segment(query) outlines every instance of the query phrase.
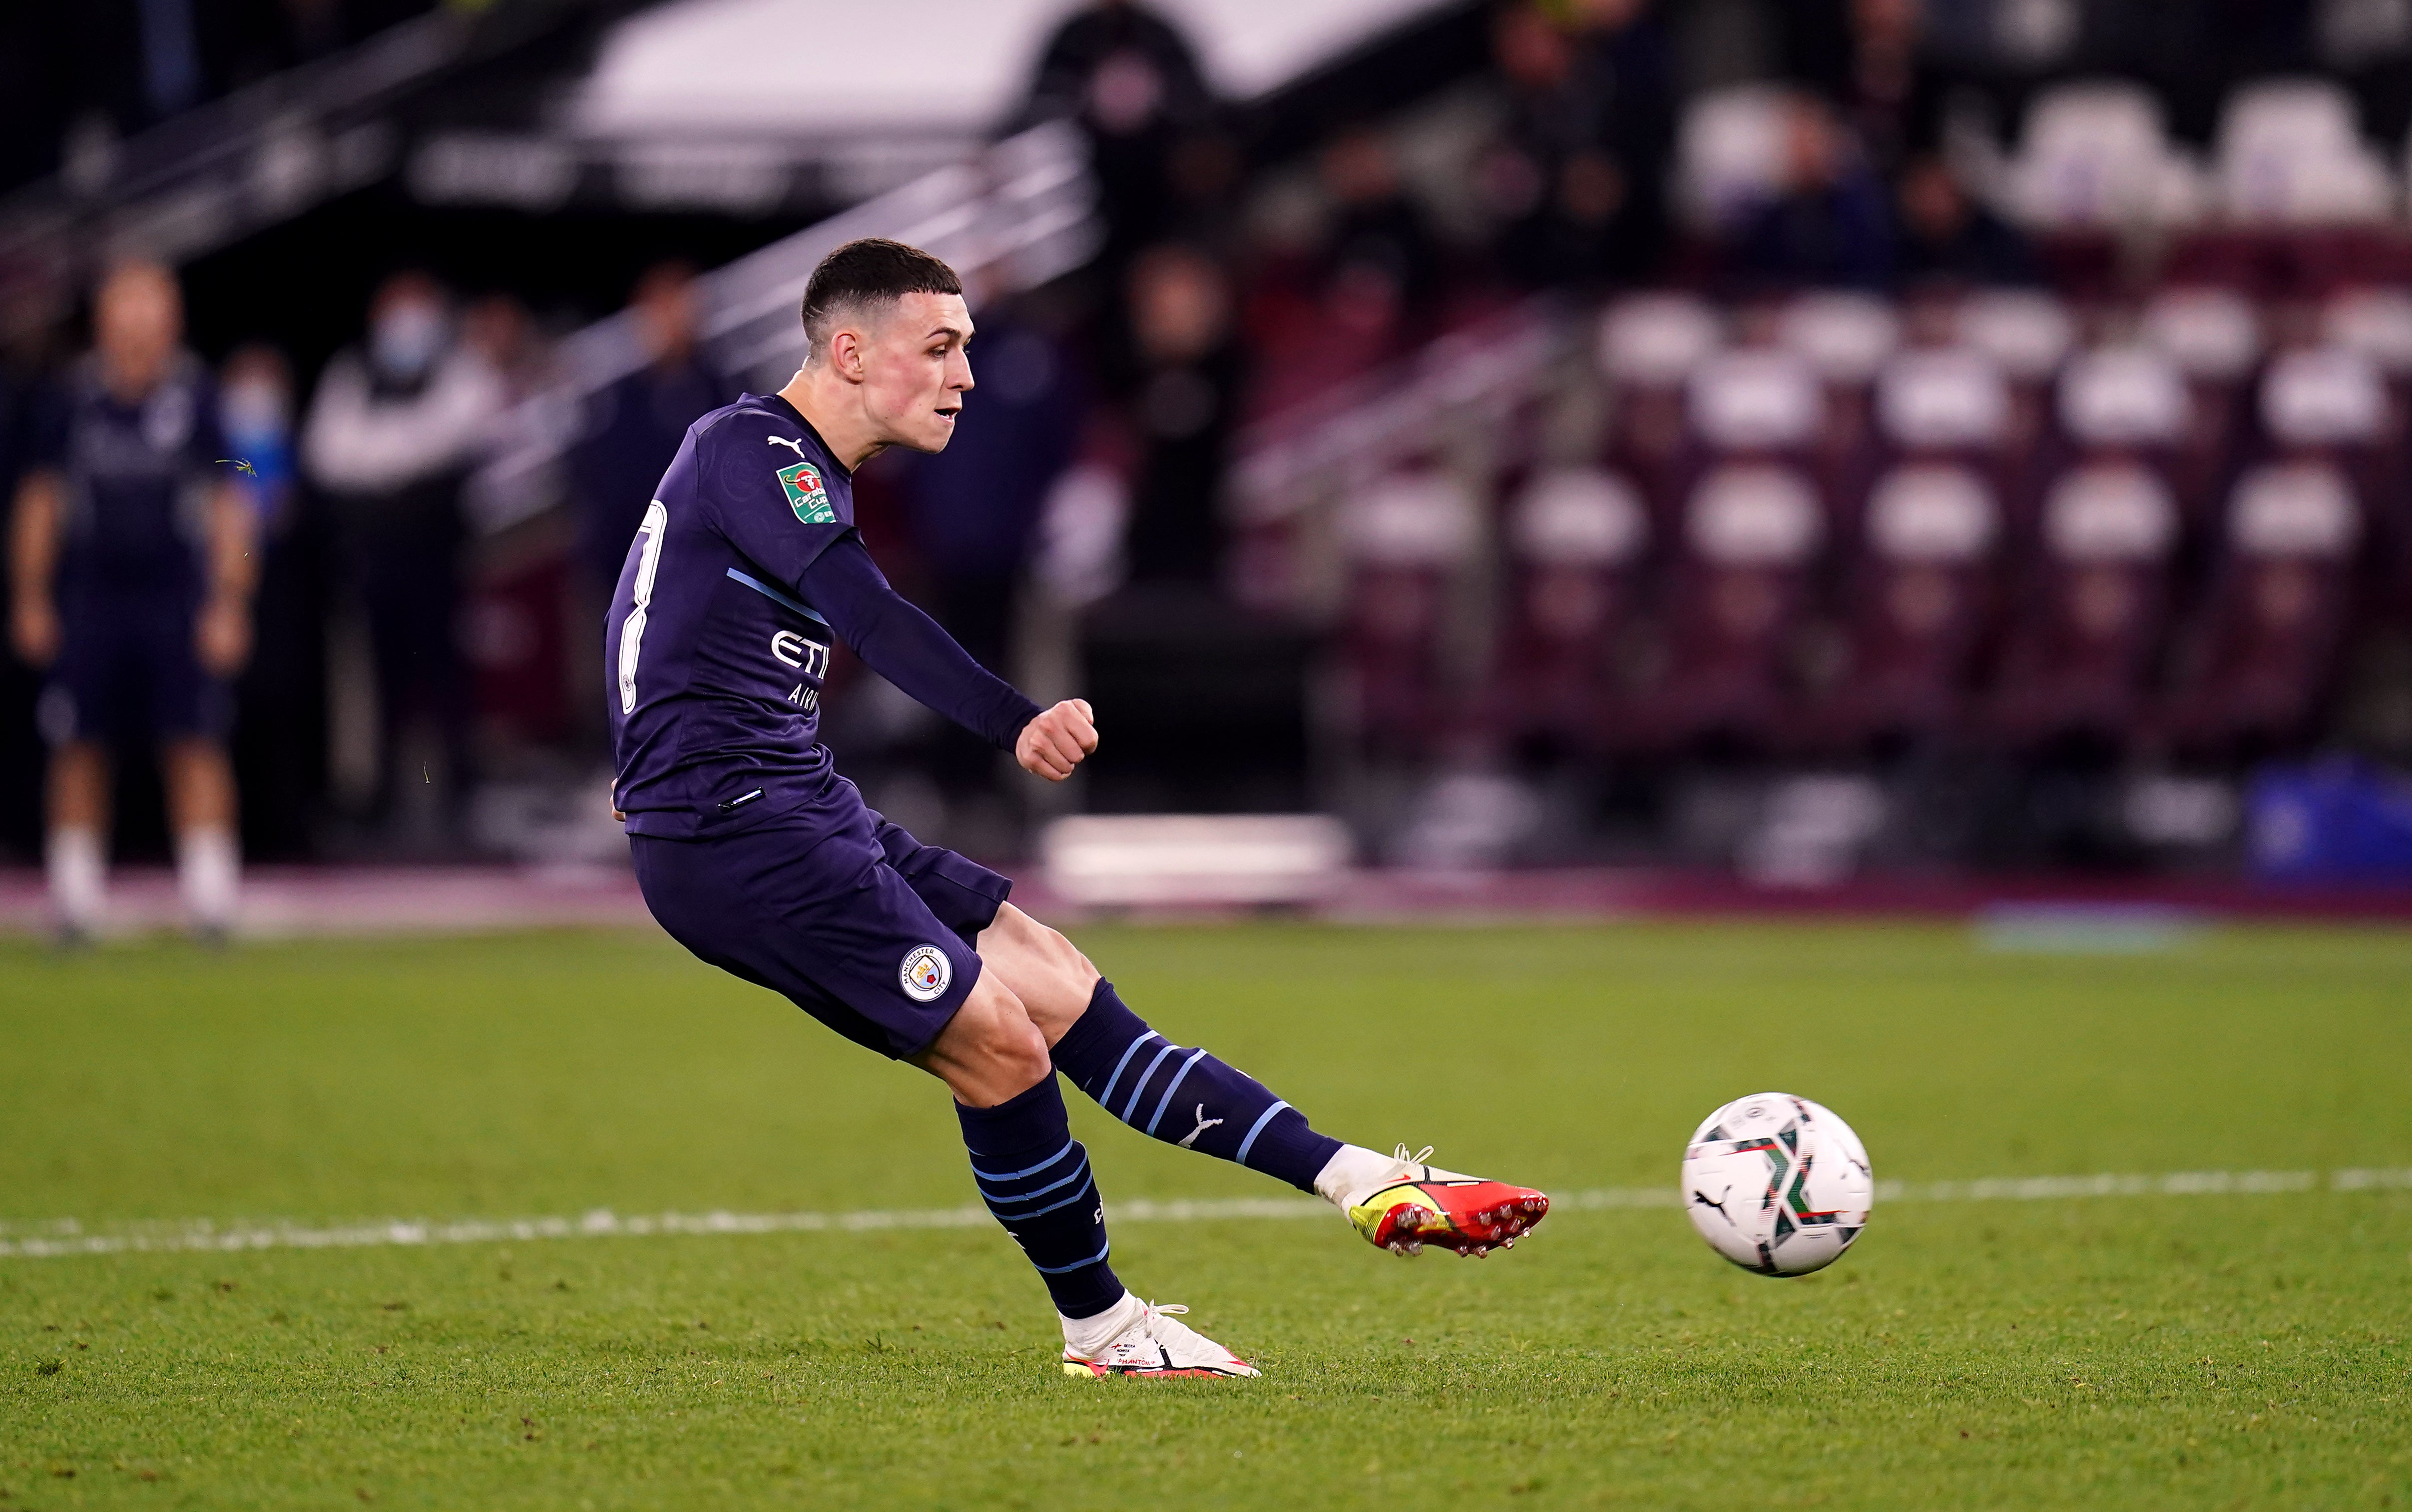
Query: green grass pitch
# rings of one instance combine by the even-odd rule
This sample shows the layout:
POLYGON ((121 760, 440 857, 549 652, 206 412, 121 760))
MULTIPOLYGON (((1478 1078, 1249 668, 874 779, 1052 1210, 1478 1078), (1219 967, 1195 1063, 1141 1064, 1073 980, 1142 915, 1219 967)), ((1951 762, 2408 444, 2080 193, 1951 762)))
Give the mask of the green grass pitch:
MULTIPOLYGON (((0 1256, 0 1507, 2412 1507, 2412 1191, 2299 1192, 1888 1206, 1839 1265, 1808 1280, 1765 1281, 1717 1261, 1672 1207, 1558 1212, 1512 1255, 1392 1259, 1330 1220, 1126 1224, 1114 1234, 1123 1276, 1265 1367, 1257 1382, 1079 1382, 1055 1373, 1052 1315, 1011 1245, 990 1226, 865 1233, 582 1238, 405 1247, 0 1256)), ((1881 1179, 2412 1167, 2412 934, 2233 927, 2161 954, 2117 958, 1993 954, 1958 928, 1716 924, 1565 929, 1096 929, 1080 937, 1143 1015, 1252 1070, 1343 1138, 1437 1144, 1443 1162, 1563 1191, 1673 1182, 1683 1138, 1721 1100, 1771 1087, 1819 1097, 1856 1124, 1881 1179)), ((937 1084, 847 1046, 785 1005, 642 936, 554 934, 437 941, 249 946, 217 957, 162 943, 59 960, 26 943, 0 947, 0 1237, 138 1223, 959 1208, 973 1193, 937 1084)), ((1075 1101, 1110 1199, 1277 1196, 1263 1180, 1142 1139, 1075 1101)))

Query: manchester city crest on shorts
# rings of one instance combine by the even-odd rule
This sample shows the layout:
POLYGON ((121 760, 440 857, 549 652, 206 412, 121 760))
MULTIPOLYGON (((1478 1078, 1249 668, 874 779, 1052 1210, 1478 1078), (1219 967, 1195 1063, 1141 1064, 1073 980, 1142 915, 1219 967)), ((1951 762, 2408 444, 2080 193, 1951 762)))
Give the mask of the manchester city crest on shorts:
POLYGON ((799 462, 775 471, 775 475, 796 517, 804 524, 827 524, 836 522, 836 517, 816 467, 809 462, 799 462))
POLYGON ((901 984, 904 992, 917 1003, 934 1002, 946 991, 951 980, 951 965, 948 956, 935 946, 924 944, 916 947, 904 958, 900 970, 901 984))

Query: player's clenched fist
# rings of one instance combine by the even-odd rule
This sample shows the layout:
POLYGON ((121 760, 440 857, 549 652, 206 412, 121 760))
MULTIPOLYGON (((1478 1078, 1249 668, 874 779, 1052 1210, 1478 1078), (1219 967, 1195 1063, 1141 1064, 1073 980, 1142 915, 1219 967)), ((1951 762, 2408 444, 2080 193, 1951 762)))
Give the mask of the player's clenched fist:
POLYGON ((1096 749, 1097 740, 1092 709, 1085 700, 1072 699, 1060 702, 1029 721, 1016 741, 1015 757, 1025 770, 1054 782, 1068 777, 1081 760, 1096 749))

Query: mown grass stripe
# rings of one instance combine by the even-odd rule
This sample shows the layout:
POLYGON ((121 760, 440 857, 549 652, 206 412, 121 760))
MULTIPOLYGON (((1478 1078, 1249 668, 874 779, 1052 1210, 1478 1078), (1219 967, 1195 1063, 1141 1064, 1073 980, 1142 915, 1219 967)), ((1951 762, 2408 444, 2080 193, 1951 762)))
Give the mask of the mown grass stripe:
MULTIPOLYGON (((222 1224, 204 1220, 111 1224, 92 1228, 71 1219, 37 1224, 0 1224, 0 1257, 38 1258, 125 1253, 357 1248, 673 1235, 734 1235, 980 1227, 995 1221, 979 1206, 945 1209, 771 1213, 706 1212, 624 1216, 604 1209, 581 1215, 492 1220, 377 1220, 314 1226, 289 1223, 222 1224)), ((2412 1189, 2412 1168, 2351 1168, 2321 1174, 2309 1171, 2178 1172, 1877 1183, 1877 1204, 2062 1200, 2113 1196, 2240 1196, 2328 1190, 2345 1192, 2412 1189)), ((1135 1199, 1109 1204, 1109 1222, 1125 1224, 1312 1218, 1331 1211, 1318 1199, 1303 1196, 1234 1199, 1135 1199)), ((1560 1210, 1588 1211, 1677 1206, 1679 1196, 1672 1187, 1582 1189, 1556 1198, 1560 1210)))

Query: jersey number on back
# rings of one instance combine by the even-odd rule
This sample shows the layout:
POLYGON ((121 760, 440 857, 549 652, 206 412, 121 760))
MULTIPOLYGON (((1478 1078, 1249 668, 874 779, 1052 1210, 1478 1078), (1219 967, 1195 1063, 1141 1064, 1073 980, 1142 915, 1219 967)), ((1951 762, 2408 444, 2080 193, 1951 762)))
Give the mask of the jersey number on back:
POLYGON ((667 526, 667 507, 658 500, 650 503, 640 528, 640 550, 633 592, 633 607, 621 630, 618 663, 619 702, 624 715, 632 712, 636 702, 636 678, 643 633, 667 526))

